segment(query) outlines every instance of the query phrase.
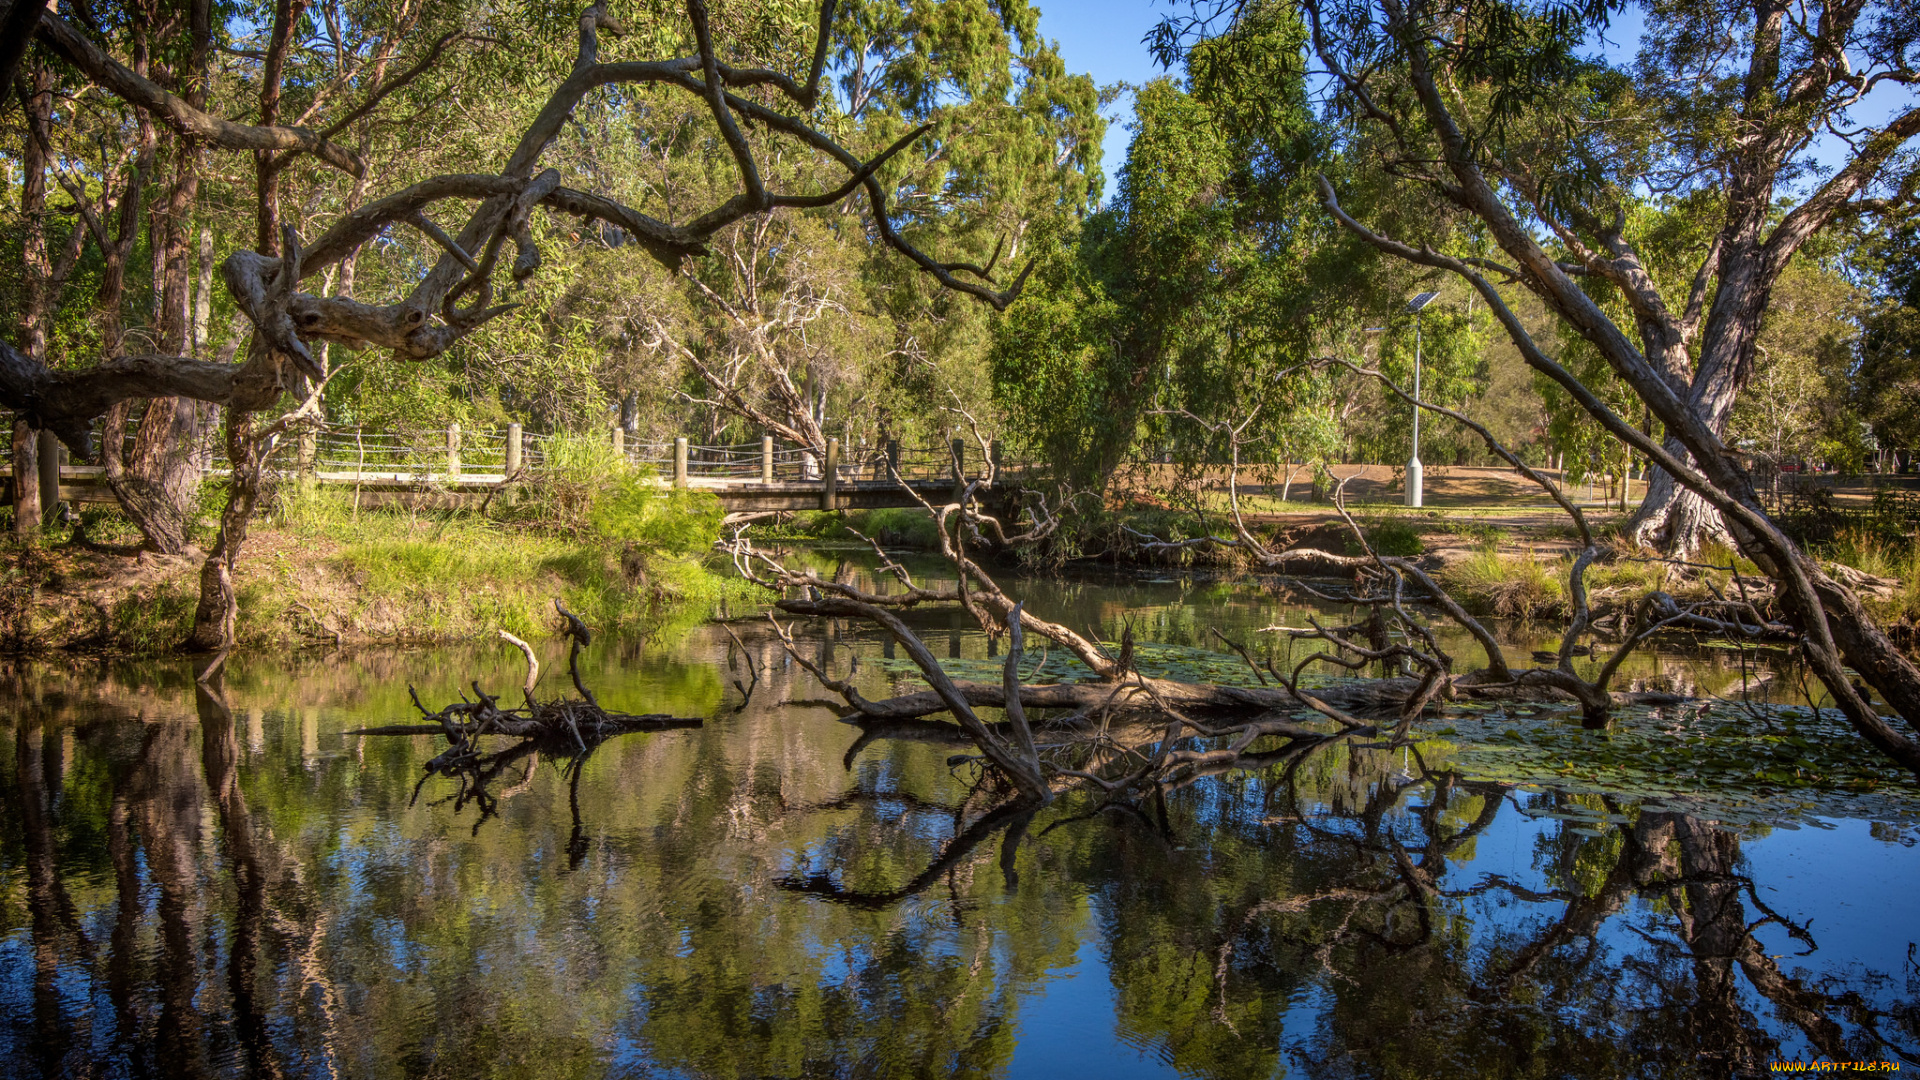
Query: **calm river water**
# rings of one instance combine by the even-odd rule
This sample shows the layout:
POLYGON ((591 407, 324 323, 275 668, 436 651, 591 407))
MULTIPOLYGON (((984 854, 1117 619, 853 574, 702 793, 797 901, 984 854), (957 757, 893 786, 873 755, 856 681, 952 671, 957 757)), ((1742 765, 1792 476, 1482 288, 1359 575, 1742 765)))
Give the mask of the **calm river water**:
MULTIPOLYGON (((1920 1069, 1920 830, 1885 802, 1725 819, 1665 802, 1473 777, 1429 753, 1337 747, 1289 769, 1257 762, 1125 808, 1071 795, 1027 821, 988 818, 949 742, 860 738, 760 627, 740 622, 744 653, 715 625, 596 645, 582 666, 608 708, 703 718, 703 727, 614 738, 580 764, 531 754, 502 762, 481 800, 421 766, 445 746, 439 737, 354 735, 355 727, 413 721, 408 684, 437 707, 472 682, 501 695, 520 684, 518 654, 499 648, 254 655, 232 661, 220 696, 197 692, 186 664, 27 663, 5 669, 0 777, 0 1071, 12 1076, 561 1077, 1380 1077, 1765 1075, 1773 1059, 1886 1061, 1920 1069)), ((1206 627, 1237 637, 1305 615, 1253 588, 1121 577, 1014 583, 1037 613, 1117 637, 1125 619, 1168 670, 1231 672, 1206 627)), ((800 628, 801 642, 876 697, 909 678, 870 632, 841 625, 800 628)), ((1726 653, 1648 659, 1637 679, 1728 696, 1765 664, 1726 653)), ((986 665, 988 642, 955 619, 922 616, 935 650, 986 665)), ((565 656, 547 646, 545 691, 562 691, 565 656)))

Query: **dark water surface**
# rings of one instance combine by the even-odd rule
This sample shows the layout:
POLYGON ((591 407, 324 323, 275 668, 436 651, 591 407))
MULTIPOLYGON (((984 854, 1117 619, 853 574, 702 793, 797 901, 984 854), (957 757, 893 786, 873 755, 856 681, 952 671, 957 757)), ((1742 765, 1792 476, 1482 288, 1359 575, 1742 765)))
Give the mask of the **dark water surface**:
MULTIPOLYGON (((0 1072, 13 1076, 563 1077, 1060 1076, 1761 1076, 1774 1058, 1889 1061, 1920 1069, 1920 831, 1894 795, 1725 815, 1624 794, 1486 778, 1437 741, 1416 753, 1340 745, 1289 768, 1256 760, 1125 807, 1075 793, 1026 820, 996 815, 947 741, 860 737, 759 628, 741 624, 745 654, 713 625, 595 646, 584 668, 608 708, 705 718, 703 728, 616 737, 578 766, 535 754, 504 761, 479 801, 446 776, 419 783, 439 737, 348 735, 354 727, 412 721, 408 683, 437 708, 473 679, 492 694, 519 686, 518 657, 498 648, 236 657, 219 694, 197 693, 185 664, 17 664, 0 692, 0 1072)), ((1144 656, 1173 670, 1228 672, 1208 625, 1240 638, 1305 616, 1255 590, 1136 578, 1020 585, 1035 613, 1171 646, 1144 656)), ((1648 657, 1635 679, 1730 698, 1742 685, 1787 686, 1761 656, 1648 657)), ((876 697, 908 679, 871 633, 841 625, 798 628, 802 643, 876 697)), ((920 618, 931 645, 989 671, 986 639, 944 614, 920 618)), ((547 647, 545 692, 562 691, 565 659, 547 647)))

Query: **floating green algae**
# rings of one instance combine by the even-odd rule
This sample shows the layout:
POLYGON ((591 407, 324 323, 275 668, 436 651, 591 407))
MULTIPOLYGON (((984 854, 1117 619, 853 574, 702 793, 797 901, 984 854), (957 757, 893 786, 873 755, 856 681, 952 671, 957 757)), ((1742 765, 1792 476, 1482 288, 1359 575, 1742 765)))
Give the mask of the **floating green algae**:
POLYGON ((1858 817, 1909 823, 1920 822, 1920 791, 1912 777, 1863 741, 1836 710, 1703 699, 1672 706, 1618 707, 1608 731, 1581 729, 1577 709, 1571 706, 1466 705, 1423 727, 1421 749, 1467 779, 1616 797, 1637 804, 1642 811, 1675 810, 1739 826, 1817 824, 1820 817, 1858 817))

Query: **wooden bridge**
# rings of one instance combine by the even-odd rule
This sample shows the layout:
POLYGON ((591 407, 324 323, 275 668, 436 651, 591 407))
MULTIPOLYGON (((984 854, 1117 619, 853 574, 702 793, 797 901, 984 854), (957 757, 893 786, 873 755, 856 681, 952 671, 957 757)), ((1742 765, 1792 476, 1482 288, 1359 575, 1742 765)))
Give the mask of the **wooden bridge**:
MULTIPOLYGON (((613 455, 654 471, 653 482, 660 486, 712 493, 729 514, 919 506, 919 498, 937 505, 954 499, 962 472, 980 467, 979 454, 957 439, 945 446, 904 452, 897 441, 843 455, 838 440, 829 438, 824 456, 804 448, 778 447, 773 439, 737 446, 698 446, 683 438, 667 443, 629 442, 621 429, 612 428, 605 443, 589 437, 538 436, 511 424, 504 433, 463 432, 456 424, 433 438, 328 427, 290 440, 286 475, 308 477, 319 486, 356 491, 363 505, 458 506, 517 485, 538 486, 555 469, 591 467, 613 455)), ((67 451, 44 431, 38 448, 41 491, 57 483, 61 502, 114 504, 102 466, 67 463, 67 451)), ((5 500, 12 501, 11 460, 0 467, 6 477, 5 500)), ((215 460, 208 475, 226 475, 226 462, 215 460)))

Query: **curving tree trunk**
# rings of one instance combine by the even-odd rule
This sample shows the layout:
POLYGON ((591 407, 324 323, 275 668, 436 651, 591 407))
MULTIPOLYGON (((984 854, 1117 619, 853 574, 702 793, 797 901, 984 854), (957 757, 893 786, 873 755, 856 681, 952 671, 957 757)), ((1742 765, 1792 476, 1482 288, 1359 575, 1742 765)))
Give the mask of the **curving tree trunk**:
MULTIPOLYGON (((148 548, 170 555, 187 551, 202 479, 210 460, 206 436, 216 414, 211 406, 186 397, 152 399, 143 415, 130 452, 124 445, 125 409, 110 412, 102 445, 106 479, 124 511, 140 530, 148 548)), ((192 284, 195 258, 192 219, 199 189, 201 141, 186 134, 174 135, 174 179, 163 201, 151 209, 149 235, 155 264, 158 305, 154 326, 155 345, 164 353, 181 356, 193 355, 192 284)), ((210 32, 206 3, 193 4, 192 50, 184 96, 190 107, 203 108, 206 102, 206 73, 210 32)))
POLYGON ((237 597, 233 576, 235 563, 248 535, 249 524, 259 498, 264 467, 276 444, 275 436, 256 437, 254 416, 237 410, 229 413, 226 439, 231 468, 227 483, 227 499, 216 538, 202 567, 200 594, 193 627, 184 647, 196 651, 216 651, 236 643, 237 597))

